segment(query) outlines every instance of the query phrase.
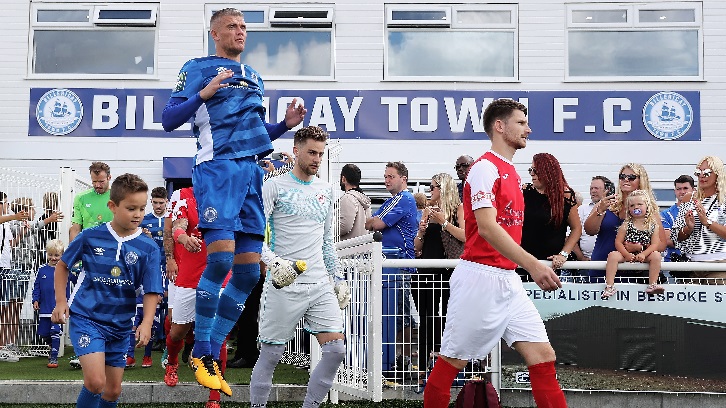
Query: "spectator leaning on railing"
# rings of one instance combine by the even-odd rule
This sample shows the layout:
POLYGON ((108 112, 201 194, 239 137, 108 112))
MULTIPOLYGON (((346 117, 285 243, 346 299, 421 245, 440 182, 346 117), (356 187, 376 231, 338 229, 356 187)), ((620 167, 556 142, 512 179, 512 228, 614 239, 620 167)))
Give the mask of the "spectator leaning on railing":
MULTIPOLYGON (((682 205, 671 231, 671 238, 678 248, 692 261, 715 262, 726 262, 726 207, 726 173, 722 159, 714 156, 707 156, 700 160, 694 174, 698 179, 698 187, 690 201, 682 205)), ((716 283, 726 284, 726 264, 722 272, 694 272, 693 276, 697 278, 720 278, 716 283)))
MULTIPOLYGON (((615 193, 605 197, 595 206, 595 210, 590 214, 584 224, 585 233, 598 236, 591 257, 591 261, 605 261, 609 253, 615 250, 615 239, 617 231, 625 218, 627 207, 625 202, 628 195, 633 191, 639 189, 649 192, 653 201, 655 200, 649 181, 648 174, 642 165, 634 163, 629 163, 621 167, 618 177, 618 187, 615 193)), ((591 282, 603 283, 605 270, 590 270, 588 274, 591 282)), ((661 224, 658 232, 660 244, 657 251, 665 250, 666 234, 661 224)), ((643 249, 639 243, 625 242, 625 249, 629 252, 639 251, 643 249)), ((662 224, 658 213, 657 223, 662 224)))

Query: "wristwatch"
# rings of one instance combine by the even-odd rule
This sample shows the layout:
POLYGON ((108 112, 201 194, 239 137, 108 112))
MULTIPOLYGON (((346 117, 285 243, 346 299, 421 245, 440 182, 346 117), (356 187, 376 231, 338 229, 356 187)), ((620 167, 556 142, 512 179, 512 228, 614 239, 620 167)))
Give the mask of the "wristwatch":
POLYGON ((565 251, 562 251, 558 254, 563 256, 567 259, 568 258, 570 253, 565 251))
POLYGON ((713 221, 709 219, 706 222, 706 224, 709 228, 712 225, 713 221))

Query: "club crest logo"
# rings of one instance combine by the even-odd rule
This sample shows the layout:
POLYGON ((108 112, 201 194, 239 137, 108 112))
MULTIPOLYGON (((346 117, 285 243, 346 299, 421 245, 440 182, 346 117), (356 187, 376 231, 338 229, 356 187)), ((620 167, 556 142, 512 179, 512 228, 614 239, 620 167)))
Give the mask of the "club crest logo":
POLYGON ((90 336, 87 335, 87 334, 83 334, 79 337, 78 342, 79 347, 84 348, 88 347, 90 345, 91 341, 90 336))
POLYGON ((208 207, 204 210, 203 215, 205 221, 210 223, 215 221, 217 219, 218 215, 217 210, 212 207, 208 207))
POLYGON ((690 128, 693 121, 693 111, 691 106, 685 97, 675 92, 661 92, 652 96, 645 104, 643 110, 643 122, 645 127, 651 135, 662 140, 675 140, 680 138, 685 135, 690 128))
POLYGON ((69 134, 80 125, 83 115, 83 106, 80 98, 74 92, 67 89, 54 89, 45 93, 40 99, 36 107, 36 118, 41 128, 48 133, 54 135, 59 136, 69 134))
POLYGON ((127 265, 133 265, 137 263, 139 257, 138 254, 132 251, 133 252, 128 252, 125 256, 125 261, 127 265))

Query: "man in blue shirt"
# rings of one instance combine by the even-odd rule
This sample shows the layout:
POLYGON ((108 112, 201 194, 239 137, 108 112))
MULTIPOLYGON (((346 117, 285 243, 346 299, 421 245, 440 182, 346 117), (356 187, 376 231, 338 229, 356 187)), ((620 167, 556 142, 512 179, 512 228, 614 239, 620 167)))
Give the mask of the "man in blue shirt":
POLYGON ((197 153, 192 179, 200 217, 199 223, 208 251, 207 266, 197 287, 195 345, 190 362, 198 382, 205 387, 231 395, 231 390, 222 376, 217 363, 222 343, 240 315, 244 303, 260 276, 259 264, 265 225, 261 194, 263 170, 256 162, 274 150, 271 141, 302 122, 306 109, 293 100, 287 110, 284 121, 273 125, 265 123, 265 109, 263 105, 264 84, 259 74, 248 65, 240 63, 247 36, 246 25, 241 12, 231 7, 214 12, 210 20, 211 36, 215 45, 216 55, 189 60, 182 68, 175 87, 162 115, 162 123, 166 131, 176 129, 191 118, 197 142, 197 153), (223 281, 231 268, 233 275, 222 294, 218 295, 223 281))
MULTIPOLYGON (((675 204, 660 213, 662 224, 668 237, 666 250, 664 253, 664 262, 670 262, 673 255, 677 256, 681 255, 681 251, 675 247, 674 243, 670 238, 670 231, 673 226, 678 215, 680 205, 692 199, 692 194, 694 190, 694 179, 689 175, 680 175, 674 182, 674 190, 676 198, 675 204)), ((667 273, 672 276, 673 272, 663 270, 663 274, 667 273)))
POLYGON ((55 323, 64 324, 67 317, 72 316, 73 322, 69 332, 75 353, 79 356, 83 372, 84 384, 77 401, 77 407, 99 406, 116 407, 120 392, 129 340, 128 335, 136 309, 136 294, 144 290, 144 317, 136 332, 137 347, 145 346, 151 338, 151 329, 159 294, 163 291, 161 282, 159 250, 157 244, 139 229, 148 199, 148 186, 137 175, 125 174, 116 178, 111 187, 109 207, 114 216, 111 221, 82 231, 70 244, 57 265, 54 278, 56 305, 50 319, 55 323), (82 260, 83 266, 69 300, 65 291, 69 276, 68 265, 72 265, 82 260))
MULTIPOLYGON (((402 162, 388 162, 386 166, 384 178, 386 188, 392 196, 382 204, 372 217, 368 218, 365 225, 367 230, 382 231, 382 247, 391 247, 400 249, 402 258, 415 259, 414 240, 418 230, 417 209, 414 196, 407 189, 408 170, 402 162)), ((412 321, 410 299, 410 274, 416 271, 412 269, 401 269, 400 285, 402 289, 396 296, 397 302, 396 319, 396 344, 404 344, 401 355, 397 357, 396 370, 405 370, 410 363, 411 325, 412 321)))

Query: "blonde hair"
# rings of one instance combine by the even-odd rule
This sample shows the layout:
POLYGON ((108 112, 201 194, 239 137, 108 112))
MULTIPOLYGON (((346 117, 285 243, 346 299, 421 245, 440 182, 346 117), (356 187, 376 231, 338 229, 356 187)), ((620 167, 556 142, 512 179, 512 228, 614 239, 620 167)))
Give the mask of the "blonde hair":
POLYGON ((439 202, 439 206, 445 216, 446 221, 453 222, 457 214, 458 208, 461 203, 458 193, 458 189, 456 184, 451 175, 444 173, 440 173, 433 176, 431 180, 438 184, 440 189, 439 202))
MULTIPOLYGON (((651 203, 656 203, 656 200, 652 190, 647 172, 642 165, 635 163, 627 163, 620 168, 618 175, 622 173, 623 170, 627 168, 633 171, 638 176, 639 184, 639 189, 648 192, 651 203)), ((628 197, 623 197, 622 191, 619 187, 616 192, 616 201, 610 208, 611 212, 618 214, 625 204, 625 199, 628 197)), ((622 183, 622 180, 618 179, 618 183, 622 183)))
MULTIPOLYGON (((706 162, 709 167, 715 174, 717 178, 716 183, 716 196, 719 204, 723 204, 726 198, 726 174, 723 161, 719 158, 715 156, 704 156, 698 163, 696 167, 700 166, 701 163, 706 162)), ((704 198, 700 183, 696 191, 696 198, 700 201, 704 198)))
POLYGON ((425 208, 427 204, 427 198, 425 194, 420 192, 419 193, 415 193, 413 194, 416 204, 416 208, 420 210, 425 208))
POLYGON ((50 251, 54 251, 62 255, 64 252, 65 248, 65 244, 59 239, 53 239, 46 242, 46 253, 49 253, 50 251))
MULTIPOLYGON (((659 209, 656 203, 652 198, 650 193, 645 190, 639 189, 631 192, 626 198, 626 205, 629 206, 631 199, 638 197, 643 198, 646 206, 645 223, 648 229, 652 227, 657 227, 657 219, 655 214, 658 214, 659 209)), ((631 222, 633 218, 628 208, 626 215, 626 221, 631 222)))

